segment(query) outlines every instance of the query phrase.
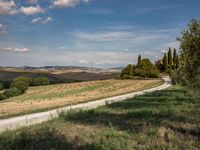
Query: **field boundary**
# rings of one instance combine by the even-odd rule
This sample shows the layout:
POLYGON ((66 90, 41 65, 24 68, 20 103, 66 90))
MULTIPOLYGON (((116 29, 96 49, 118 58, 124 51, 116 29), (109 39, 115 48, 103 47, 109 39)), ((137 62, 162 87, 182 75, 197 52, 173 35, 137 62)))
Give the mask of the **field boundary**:
POLYGON ((117 96, 106 98, 101 99, 84 103, 72 105, 60 108, 59 108, 44 112, 30 114, 16 117, 12 117, 7 119, 0 119, 0 132, 2 132, 8 130, 16 129, 21 127, 35 124, 50 120, 51 119, 59 116, 59 112, 60 113, 63 111, 67 111, 76 109, 77 110, 83 110, 94 109, 100 106, 102 106, 116 102, 123 101, 130 98, 148 93, 156 91, 163 90, 171 86, 171 81, 169 77, 163 77, 164 82, 165 80, 164 84, 160 85, 160 86, 144 90, 127 94, 117 96))

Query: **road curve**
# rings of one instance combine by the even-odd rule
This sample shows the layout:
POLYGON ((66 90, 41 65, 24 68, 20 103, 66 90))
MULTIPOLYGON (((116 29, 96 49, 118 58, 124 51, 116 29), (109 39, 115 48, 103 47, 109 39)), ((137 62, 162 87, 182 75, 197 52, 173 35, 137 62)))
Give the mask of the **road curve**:
POLYGON ((139 95, 143 95, 143 94, 161 90, 163 90, 171 86, 171 81, 169 77, 163 77, 164 81, 165 81, 164 84, 160 85, 160 86, 149 89, 122 95, 118 96, 111 97, 93 101, 88 102, 74 105, 72 105, 56 109, 51 110, 49 111, 31 114, 15 117, 10 118, 6 119, 0 119, 0 132, 2 132, 6 130, 10 130, 19 128, 25 126, 31 125, 43 122, 49 120, 53 118, 58 117, 59 113, 63 111, 66 111, 74 109, 83 109, 81 110, 89 109, 93 109, 98 107, 116 102, 123 101, 129 98, 131 98, 139 95))

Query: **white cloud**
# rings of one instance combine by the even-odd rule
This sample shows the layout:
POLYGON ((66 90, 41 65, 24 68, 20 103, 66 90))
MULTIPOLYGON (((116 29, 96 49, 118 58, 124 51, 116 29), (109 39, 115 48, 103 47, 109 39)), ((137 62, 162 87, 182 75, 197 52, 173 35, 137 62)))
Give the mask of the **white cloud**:
POLYGON ((85 2, 86 3, 90 1, 91 0, 54 0, 53 5, 53 7, 73 7, 77 5, 77 4, 81 2, 85 2))
POLYGON ((138 42, 143 42, 153 40, 159 39, 162 36, 158 34, 146 34, 128 31, 123 31, 121 32, 111 32, 95 33, 90 33, 76 32, 75 35, 78 38, 85 40, 100 42, 110 42, 115 41, 130 40, 134 40, 138 42))
POLYGON ((56 49, 60 50, 64 50, 69 48, 66 46, 61 46, 56 49))
POLYGON ((13 52, 17 52, 22 53, 30 51, 30 49, 28 48, 17 48, 8 47, 4 48, 0 48, 0 50, 13 52))
POLYGON ((14 51, 17 52, 28 52, 30 50, 28 48, 24 48, 18 49, 20 48, 15 48, 14 51))
POLYGON ((0 24, 0 35, 6 33, 5 27, 6 28, 3 24, 2 24, 0 24))
POLYGON ((45 24, 52 21, 53 20, 52 17, 48 17, 44 20, 40 22, 43 24, 45 24))
POLYGON ((35 18, 30 22, 35 24, 36 23, 38 23, 42 21, 42 18, 40 17, 36 18, 35 18))
POLYGON ((14 1, 13 0, 11 1, 0 1, 0 14, 6 14, 13 15, 17 13, 16 5, 14 1))
POLYGON ((42 17, 39 17, 35 18, 30 22, 34 24, 39 23, 45 24, 52 21, 53 20, 52 17, 48 17, 45 19, 40 18, 42 17))
POLYGON ((124 52, 129 52, 129 49, 124 49, 124 52))
POLYGON ((40 13, 44 13, 44 10, 38 5, 35 7, 32 6, 28 7, 23 7, 23 5, 20 9, 20 11, 26 15, 32 15, 40 13))
POLYGON ((38 2, 38 0, 27 0, 28 3, 34 4, 38 2))

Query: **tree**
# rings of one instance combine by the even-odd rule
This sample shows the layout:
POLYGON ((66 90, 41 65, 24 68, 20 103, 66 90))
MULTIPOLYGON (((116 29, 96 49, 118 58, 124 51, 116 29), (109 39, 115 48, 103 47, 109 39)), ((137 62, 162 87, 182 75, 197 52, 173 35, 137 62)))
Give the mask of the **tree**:
POLYGON ((173 63, 172 56, 171 48, 169 46, 168 57, 168 62, 169 68, 172 68, 173 63))
POLYGON ((141 66, 140 67, 141 61, 141 55, 139 55, 138 58, 137 67, 140 68, 141 66))
POLYGON ((151 61, 147 58, 145 58, 141 60, 140 65, 141 69, 145 70, 146 71, 151 70, 154 66, 152 62, 151 64, 151 61))
POLYGON ((173 58, 173 69, 176 69, 176 64, 177 60, 176 62, 177 56, 176 49, 174 47, 173 58))
POLYGON ((28 83, 29 86, 32 82, 32 78, 28 77, 18 77, 13 80, 15 82, 20 81, 28 83))
POLYGON ((6 98, 17 96, 21 95, 21 91, 15 87, 9 89, 7 89, 3 92, 5 93, 3 93, 6 98))
POLYGON ((11 88, 17 88, 21 93, 25 93, 25 92, 28 88, 28 83, 21 81, 15 81, 17 82, 13 82, 11 85, 11 88))
POLYGON ((3 83, 0 83, 0 91, 3 90, 3 83))
POLYGON ((178 69, 179 65, 179 55, 177 53, 176 58, 176 69, 178 69))
POLYGON ((133 66, 134 65, 130 64, 126 66, 122 71, 120 76, 122 77, 127 76, 132 76, 133 74, 133 66))
POLYGON ((159 76, 159 72, 156 68, 152 62, 151 64, 151 61, 147 58, 145 58, 141 60, 140 64, 140 68, 135 70, 135 71, 134 75, 143 77, 147 78, 145 77, 154 78, 160 77, 159 76))
POLYGON ((186 83, 186 86, 189 86, 192 90, 192 88, 199 93, 200 87, 200 75, 199 77, 200 71, 200 21, 196 20, 191 20, 191 21, 188 26, 188 29, 183 31, 182 31, 181 35, 182 33, 181 37, 177 38, 180 43, 180 49, 179 64, 179 68, 177 72, 180 74, 181 82, 182 83, 186 83))
POLYGON ((169 70, 168 69, 168 59, 166 54, 165 52, 163 59, 164 72, 165 71, 169 70))
POLYGON ((48 78, 42 77, 37 77, 39 78, 35 78, 33 81, 33 85, 38 86, 48 85, 49 83, 49 82, 48 78))

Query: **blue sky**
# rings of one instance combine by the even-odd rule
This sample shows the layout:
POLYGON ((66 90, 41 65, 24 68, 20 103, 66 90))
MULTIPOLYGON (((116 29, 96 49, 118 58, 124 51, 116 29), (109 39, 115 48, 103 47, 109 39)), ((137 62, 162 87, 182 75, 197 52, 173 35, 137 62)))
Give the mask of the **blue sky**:
POLYGON ((135 63, 139 53, 144 57, 148 57, 153 61, 160 58, 169 46, 173 48, 179 48, 179 43, 175 40, 180 34, 181 29, 186 29, 188 22, 193 18, 200 19, 200 0, 111 0, 0 0, 0 66, 21 66, 26 65, 33 66, 56 65, 71 65, 101 67, 114 67, 123 66, 129 63, 135 63))

